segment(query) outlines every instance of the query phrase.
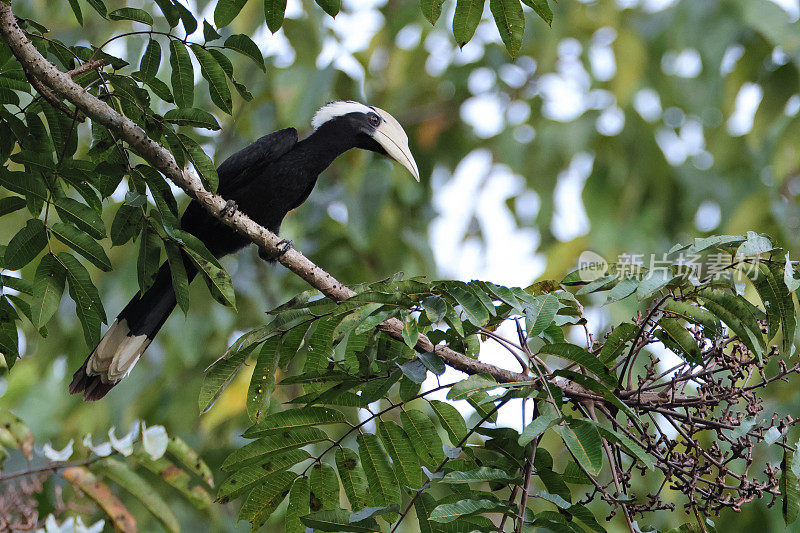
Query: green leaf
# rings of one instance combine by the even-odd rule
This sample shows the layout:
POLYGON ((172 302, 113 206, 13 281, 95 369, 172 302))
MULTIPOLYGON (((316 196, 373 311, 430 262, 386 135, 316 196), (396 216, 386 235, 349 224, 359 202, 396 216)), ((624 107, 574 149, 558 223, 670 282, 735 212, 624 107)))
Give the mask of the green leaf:
POLYGON ((490 9, 494 17, 499 33, 508 52, 512 58, 517 56, 521 48, 525 25, 525 20, 523 11, 519 0, 490 0, 490 9))
POLYGON ((695 339, 677 320, 669 318, 662 318, 659 322, 660 330, 656 332, 656 336, 669 348, 687 361, 698 364, 702 362, 701 357, 700 349, 695 339))
POLYGON ((338 532, 342 531, 358 533, 367 533, 380 531, 377 523, 372 517, 359 522, 350 522, 351 513, 343 509, 329 510, 319 511, 300 518, 301 522, 307 527, 316 531, 331 532, 338 532))
POLYGON ((553 323, 557 312, 561 306, 558 297, 555 293, 549 293, 544 295, 536 296, 532 304, 525 304, 525 309, 526 323, 529 336, 534 337, 540 334, 553 323))
POLYGON ((47 237, 44 223, 38 219, 29 219, 24 227, 19 230, 12 238, 6 247, 2 265, 9 270, 19 270, 30 262, 44 249, 47 244, 47 237))
POLYGON ((212 114, 204 110, 196 108, 177 108, 167 111, 164 115, 164 120, 174 124, 202 128, 215 131, 220 129, 220 125, 212 114))
POLYGON ((195 482, 188 472, 165 457, 153 460, 145 453, 136 451, 134 455, 137 462, 158 476, 168 484, 180 492, 198 509, 204 509, 209 507, 212 502, 212 498, 205 488, 195 482))
POLYGON ((419 361, 420 359, 425 366, 425 367, 439 377, 446 371, 446 366, 443 360, 434 352, 425 352, 418 354, 419 361))
POLYGON ((231 279, 229 275, 218 261, 198 238, 187 232, 165 226, 169 235, 181 244, 183 250, 191 259, 202 273, 209 289, 215 300, 224 305, 235 309, 235 295, 231 279))
POLYGON ((152 26, 154 22, 152 16, 144 10, 135 8, 126 7, 115 10, 108 14, 108 17, 113 20, 130 20, 152 26))
POLYGON ((475 374, 470 376, 466 379, 458 382, 451 387, 447 394, 447 399, 452 400, 457 400, 466 399, 472 395, 479 392, 487 392, 501 386, 493 377, 487 374, 475 374))
POLYGON ((423 480, 423 475, 418 458, 410 439, 402 427, 391 421, 382 421, 378 423, 377 432, 394 465, 396 476, 402 488, 411 488, 416 489, 421 487, 423 480))
POLYGON ((357 435, 358 451, 369 487, 369 503, 373 506, 384 506, 392 503, 401 504, 401 495, 397 480, 389 462, 388 457, 379 443, 378 438, 373 434, 366 433, 357 435))
POLYGON ((66 244, 75 251, 87 259, 103 271, 110 271, 112 267, 110 260, 99 242, 70 225, 62 223, 56 223, 51 226, 50 230, 56 238, 66 244))
POLYGON ((699 292, 705 307, 723 322, 738 336, 748 349, 760 359, 763 355, 766 343, 759 327, 758 321, 751 308, 751 304, 738 296, 712 289, 705 289, 699 292))
POLYGON ((216 192, 219 180, 214 163, 198 143, 191 138, 182 134, 177 134, 182 143, 205 188, 211 192, 216 192))
MULTIPOLYGON (((203 30, 204 40, 207 42, 211 42, 221 38, 221 36, 214 28, 214 27, 205 20, 203 22, 203 30)), ((225 2, 216 4, 218 8, 220 4, 225 4, 225 2)))
POLYGON ((282 470, 288 469, 312 457, 306 450, 296 449, 287 452, 269 457, 261 464, 238 469, 220 485, 216 500, 219 503, 227 503, 241 496, 252 489, 260 485, 271 482, 271 476, 280 475, 282 470))
POLYGON ((518 477, 509 474, 503 470, 496 468, 482 467, 477 469, 466 471, 455 471, 447 473, 440 481, 440 483, 453 484, 486 483, 484 482, 497 482, 505 484, 512 484, 518 482, 518 477))
POLYGON ((460 446, 462 440, 467 436, 467 428, 464 419, 455 407, 449 403, 437 400, 433 400, 429 403, 440 420, 449 437, 450 441, 453 446, 460 446))
POLYGON ((256 361, 248 389, 246 408, 250 420, 257 424, 268 412, 271 395, 275 388, 279 356, 278 351, 280 341, 279 337, 272 337, 264 343, 256 361))
POLYGON ((289 494, 289 502, 286 509, 284 527, 286 533, 306 533, 306 527, 301 521, 301 517, 307 515, 310 510, 310 490, 309 479, 305 476, 296 478, 291 487, 289 494))
POLYGON ((144 215, 141 207, 135 207, 124 203, 118 209, 111 226, 110 235, 113 246, 119 246, 125 244, 140 233, 144 219, 144 215))
POLYGON ((522 0, 526 5, 532 8, 537 15, 551 26, 553 21, 553 13, 548 4, 547 0, 522 0))
POLYGON ((341 8, 341 0, 315 0, 316 4, 320 6, 329 16, 335 17, 339 12, 341 8))
POLYGON ((428 416, 421 411, 414 409, 408 409, 400 413, 400 418, 402 427, 408 436, 422 465, 426 466, 430 470, 437 468, 439 464, 443 461, 445 457, 442 446, 442 442, 434 424, 428 416))
POLYGON ((453 33, 457 43, 461 48, 471 40, 481 19, 484 7, 485 0, 458 0, 453 20, 453 33))
POLYGON ((266 69, 262 55, 256 44, 245 34, 235 34, 227 38, 223 47, 231 49, 252 59, 259 67, 262 71, 266 71, 266 69))
POLYGON ((539 438, 545 431, 560 421, 562 417, 561 413, 551 404, 542 401, 538 405, 539 413, 523 430, 517 442, 521 447, 526 445, 535 439, 539 438))
POLYGON ((248 438, 252 438, 299 428, 313 426, 345 423, 348 419, 343 413, 335 409, 317 406, 308 406, 291 409, 287 409, 266 415, 258 424, 248 429, 243 435, 248 438))
POLYGON ((250 346, 249 348, 236 352, 228 358, 222 358, 210 367, 206 372, 198 399, 199 408, 202 413, 207 412, 222 393, 238 372, 249 352, 253 350, 256 346, 250 346))
POLYGON ((600 435, 608 441, 618 443, 630 454, 643 464, 650 470, 654 470, 656 466, 651 456, 635 442, 624 434, 602 424, 595 424, 600 435))
POLYGON ((634 278, 624 278, 617 283, 609 292, 606 303, 609 303, 621 300, 628 297, 636 291, 639 284, 638 280, 634 278))
POLYGON ((52 253, 43 256, 37 268, 34 279, 33 294, 31 301, 31 320, 37 329, 46 324, 58 308, 65 288, 67 271, 52 253))
POLYGON ((66 197, 57 197, 53 199, 55 207, 61 219, 65 222, 71 222, 95 239, 103 239, 106 235, 106 231, 102 220, 95 210, 88 206, 70 198, 66 197))
POLYGON ((248 0, 224 0, 218 2, 214 11, 214 22, 217 28, 223 28, 230 24, 240 12, 248 0))
POLYGON ((410 313, 405 315, 404 328, 402 333, 403 341, 408 347, 413 349, 416 345, 419 336, 418 323, 410 313))
POLYGON ((232 100, 230 91, 228 87, 226 75, 221 65, 213 55, 198 44, 192 44, 191 48, 195 55, 201 67, 201 75, 208 81, 210 98, 217 107, 230 115, 232 111, 232 100))
POLYGON ((142 294, 150 288, 155 280, 160 261, 160 249, 161 239, 151 228, 145 227, 142 233, 137 261, 137 277, 140 290, 142 294))
POLYGON ((265 523, 288 494, 291 486, 298 474, 287 471, 279 471, 269 476, 265 482, 252 490, 239 512, 237 520, 246 520, 252 524, 251 531, 255 531, 265 523))
POLYGON ((429 519, 434 522, 445 523, 451 522, 461 517, 486 512, 505 510, 507 506, 504 502, 499 502, 494 500, 482 499, 466 499, 451 503, 447 503, 439 505, 430 513, 429 519))
POLYGON ((226 458, 222 465, 223 470, 228 471, 255 463, 259 463, 272 456, 310 444, 329 439, 326 433, 314 427, 310 427, 291 431, 286 431, 280 434, 268 435, 246 445, 236 450, 226 458))
POLYGON ((107 10, 103 1, 104 0, 86 0, 95 10, 101 17, 106 18, 107 10))
POLYGON ((631 341, 635 336, 638 330, 634 324, 625 322, 619 325, 613 329, 605 341, 600 351, 598 358, 605 366, 614 361, 621 354, 627 343, 631 341))
POLYGON ((77 0, 69 0, 70 6, 78 22, 82 26, 83 24, 83 17, 80 6, 77 0))
POLYGON ((786 356, 790 355, 796 327, 795 310, 793 300, 790 292, 784 281, 784 273, 778 265, 759 261, 758 267, 759 271, 757 276, 751 279, 761 298, 766 312, 768 328, 768 341, 772 341, 778 332, 780 326, 784 337, 781 347, 782 353, 786 356))
POLYGON ((695 304, 684 301, 669 300, 663 307, 664 310, 681 318, 688 321, 702 326, 706 336, 713 339, 721 339, 722 335, 722 327, 719 320, 711 313, 695 304))
POLYGON ((429 519, 430 514, 436 506, 436 502, 432 496, 427 492, 421 492, 414 503, 415 511, 417 515, 419 528, 420 533, 438 533, 440 528, 433 529, 433 525, 429 519))
POLYGON ((180 438, 173 436, 169 438, 167 452, 177 459, 198 476, 202 478, 209 486, 214 487, 214 482, 213 477, 210 469, 203 459, 180 438))
POLYGON ((635 412, 618 398, 614 394, 609 388, 590 376, 585 374, 566 369, 556 370, 552 375, 565 377, 598 394, 606 398, 611 403, 626 414, 630 418, 637 421, 638 417, 635 412))
POLYGON ((423 363, 418 359, 414 359, 400 366, 403 375, 413 383, 420 384, 424 382, 427 376, 427 370, 423 363))
POLYGON ((283 24, 285 9, 286 11, 286 0, 264 0, 264 9, 267 26, 272 33, 277 32, 283 24))
POLYGON ((165 250, 169 264, 173 288, 176 298, 178 304, 186 315, 189 309, 189 282, 180 247, 172 241, 165 239, 164 244, 165 250))
POLYGON ((24 208, 26 205, 26 201, 22 198, 14 196, 10 197, 0 198, 0 217, 14 212, 24 208))
POLYGON ((337 470, 342 483, 342 486, 353 510, 356 511, 363 508, 367 505, 367 483, 365 474, 363 469, 359 463, 359 456, 355 451, 348 448, 338 447, 335 453, 335 461, 337 470))
POLYGON ((784 282, 790 292, 795 292, 800 286, 800 279, 794 278, 795 270, 792 262, 790 259, 789 252, 786 252, 786 259, 784 273, 784 282))
MULTIPOLYGON (((44 181, 39 176, 29 172, 13 172, 7 171, 5 167, 0 167, 0 185, 11 191, 25 196, 29 203, 34 200, 42 202, 47 199, 47 189, 44 181)), ((42 208, 40 203, 39 208, 42 208)))
POLYGON ((184 27, 185 32, 187 36, 195 32, 197 28, 197 22, 192 13, 192 12, 179 2, 175 1, 174 5, 180 19, 184 27))
POLYGON ((795 522, 800 514, 800 481, 794 471, 793 465, 794 461, 794 452, 785 449, 781 465, 781 472, 779 482, 779 487, 782 498, 782 514, 787 527, 791 524, 795 522))
POLYGON ((155 78, 159 69, 161 58, 161 48, 159 42, 154 39, 150 39, 140 62, 139 71, 140 74, 143 79, 148 80, 155 78))
POLYGON ((558 343, 541 346, 540 353, 551 354, 577 363, 588 370, 596 374, 603 383, 612 387, 616 386, 616 380, 608 371, 604 365, 597 357, 581 347, 573 344, 565 343, 558 343))
POLYGON ((601 439, 595 426, 588 422, 584 421, 576 421, 572 420, 566 425, 559 425, 554 428, 559 434, 567 447, 585 470, 593 476, 598 476, 603 466, 602 448, 601 439))
POLYGON ((442 5, 445 0, 420 0, 420 6, 423 14, 428 21, 434 26, 435 24, 441 14, 442 9, 442 5))
POLYGON ((134 472, 125 464, 113 458, 106 458, 94 467, 134 496, 158 519, 167 531, 174 532, 180 531, 179 523, 169 506, 153 488, 144 479, 134 472))
POLYGON ((468 320, 476 326, 483 326, 490 317, 488 310, 474 294, 469 290, 461 286, 450 283, 446 286, 447 293, 451 295, 462 308, 466 314, 468 320))
POLYGON ((188 52, 184 44, 175 38, 170 41, 170 65, 172 70, 171 75, 171 82, 173 90, 173 94, 176 105, 181 108, 189 108, 193 107, 194 99, 194 73, 192 63, 188 52))
POLYGON ((339 481, 335 469, 327 463, 317 463, 312 467, 309 477, 311 492, 311 510, 316 511, 322 509, 333 509, 338 508, 339 500, 339 481))
POLYGON ((100 322, 106 323, 106 316, 97 289, 93 284, 86 268, 73 256, 67 252, 59 252, 56 257, 66 269, 70 296, 76 304, 76 313, 82 326, 87 345, 94 346, 98 344, 100 339, 100 322))

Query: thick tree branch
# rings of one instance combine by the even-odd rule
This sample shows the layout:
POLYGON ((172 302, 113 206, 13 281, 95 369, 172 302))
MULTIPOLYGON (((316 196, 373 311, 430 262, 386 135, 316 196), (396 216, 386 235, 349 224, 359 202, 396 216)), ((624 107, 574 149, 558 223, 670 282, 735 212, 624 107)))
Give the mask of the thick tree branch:
MULTIPOLYGON (((143 129, 74 82, 70 74, 61 71, 42 56, 20 28, 10 6, 0 0, 0 34, 17 58, 30 79, 35 79, 49 92, 72 103, 76 109, 108 129, 119 139, 127 143, 132 150, 171 180, 211 214, 236 231, 246 236, 259 247, 279 256, 281 251, 277 246, 281 238, 256 223, 238 210, 231 216, 219 216, 227 202, 223 198, 204 189, 199 180, 180 168, 169 150, 150 138, 143 129)), ((334 301, 343 301, 356 293, 295 249, 288 249, 277 261, 334 301)), ((469 374, 487 373, 501 383, 529 381, 529 376, 475 360, 445 346, 437 345, 435 351, 449 366, 469 374)), ((607 400, 566 379, 554 382, 568 397, 592 399, 602 403, 607 400)), ((393 318, 381 323, 378 328, 397 340, 402 340, 403 323, 393 318)), ((664 399, 653 392, 639 395, 628 401, 633 404, 664 403, 664 399)), ((427 336, 420 334, 415 349, 420 352, 434 351, 434 345, 427 336)), ((73 73, 90 69, 78 67, 73 73)))

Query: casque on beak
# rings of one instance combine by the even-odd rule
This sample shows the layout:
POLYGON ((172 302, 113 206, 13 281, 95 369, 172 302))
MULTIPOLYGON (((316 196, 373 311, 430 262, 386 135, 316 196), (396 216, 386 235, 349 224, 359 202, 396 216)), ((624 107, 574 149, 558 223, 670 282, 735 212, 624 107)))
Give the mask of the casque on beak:
POLYGON ((417 182, 420 182, 419 170, 410 150, 407 135, 397 120, 384 110, 377 108, 372 108, 379 114, 383 120, 374 133, 373 137, 386 151, 389 156, 401 164, 409 171, 417 182))

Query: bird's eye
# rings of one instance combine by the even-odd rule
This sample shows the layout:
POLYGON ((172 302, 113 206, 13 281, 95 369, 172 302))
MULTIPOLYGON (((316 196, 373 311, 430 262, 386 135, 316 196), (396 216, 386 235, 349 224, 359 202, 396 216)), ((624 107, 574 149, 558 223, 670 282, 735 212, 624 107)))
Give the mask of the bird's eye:
POLYGON ((379 116, 375 114, 370 114, 369 117, 370 121, 373 126, 377 126, 380 124, 381 120, 379 116))

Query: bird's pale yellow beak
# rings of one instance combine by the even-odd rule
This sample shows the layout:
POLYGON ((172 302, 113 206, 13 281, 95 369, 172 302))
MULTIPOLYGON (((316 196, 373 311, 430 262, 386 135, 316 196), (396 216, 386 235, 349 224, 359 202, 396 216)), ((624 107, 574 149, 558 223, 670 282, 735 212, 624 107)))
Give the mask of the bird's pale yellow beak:
POLYGON ((374 133, 373 137, 386 151, 388 155, 406 168, 419 183, 420 180, 419 170, 410 150, 407 135, 397 120, 384 110, 377 108, 372 108, 379 114, 383 120, 374 133))

